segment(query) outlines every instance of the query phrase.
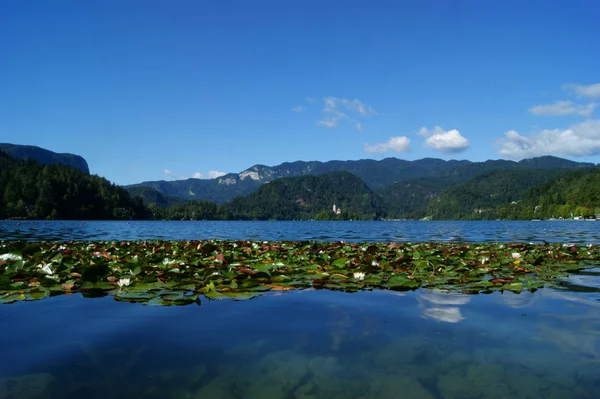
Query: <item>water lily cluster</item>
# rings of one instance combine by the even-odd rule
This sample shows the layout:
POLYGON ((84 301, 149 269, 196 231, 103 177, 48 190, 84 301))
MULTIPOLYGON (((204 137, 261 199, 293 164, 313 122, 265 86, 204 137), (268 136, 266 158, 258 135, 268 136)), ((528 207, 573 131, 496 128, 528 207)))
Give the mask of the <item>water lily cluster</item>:
POLYGON ((413 290, 421 287, 468 293, 483 293, 505 290, 516 292, 538 289, 550 285, 557 286, 568 273, 598 263, 600 252, 597 247, 566 244, 484 243, 355 243, 303 241, 270 242, 218 240, 188 241, 156 241, 122 242, 0 242, 0 303, 40 299, 54 295, 80 293, 86 296, 112 295, 116 300, 161 305, 180 305, 199 303, 201 296, 211 299, 247 299, 271 291, 283 291, 295 289, 329 289, 351 292, 376 289, 413 290))

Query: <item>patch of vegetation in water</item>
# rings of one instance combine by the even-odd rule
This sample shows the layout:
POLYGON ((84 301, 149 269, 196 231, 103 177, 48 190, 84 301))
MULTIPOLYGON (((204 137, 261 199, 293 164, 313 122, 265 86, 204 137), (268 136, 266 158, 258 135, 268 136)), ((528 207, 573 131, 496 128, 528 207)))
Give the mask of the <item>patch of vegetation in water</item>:
POLYGON ((209 299, 249 299, 267 292, 309 288, 337 290, 351 292, 376 289, 413 290, 421 287, 473 294, 507 290, 518 293, 524 290, 534 291, 545 286, 555 286, 571 272, 599 263, 600 255, 599 247, 564 244, 485 243, 477 244, 453 243, 356 243, 307 241, 295 242, 278 242, 215 240, 191 241, 72 242, 0 242, 0 303, 43 299, 49 296, 80 292, 83 296, 99 296, 112 295, 116 300, 154 305, 184 305, 198 303, 201 295, 209 299))

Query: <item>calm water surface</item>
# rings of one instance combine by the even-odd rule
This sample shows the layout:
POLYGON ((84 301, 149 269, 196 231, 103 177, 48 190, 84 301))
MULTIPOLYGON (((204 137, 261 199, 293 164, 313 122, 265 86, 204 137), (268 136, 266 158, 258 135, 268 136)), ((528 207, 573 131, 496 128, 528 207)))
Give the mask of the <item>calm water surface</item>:
POLYGON ((600 244, 600 222, 578 221, 379 221, 372 222, 362 221, 327 222, 323 221, 266 221, 262 222, 250 221, 245 222, 233 221, 134 221, 130 222, 112 221, 107 222, 99 221, 86 222, 74 221, 0 221, 0 240, 75 240, 198 239, 292 240, 347 241, 369 241, 378 242, 401 241, 454 241, 477 242, 489 241, 502 242, 563 242, 600 244))
MULTIPOLYGON (((570 276, 560 289, 546 289, 518 294, 462 295, 429 290, 406 292, 378 291, 353 293, 307 290, 266 295, 245 302, 202 300, 201 306, 155 307, 118 302, 111 297, 85 298, 78 294, 0 306, 0 398, 80 398, 317 399, 434 398, 438 399, 527 398, 600 398, 600 266, 570 276)), ((388 241, 553 241, 599 243, 595 222, 357 222, 326 223, 320 222, 88 222, 0 222, 1 239, 184 239, 199 238, 388 241)))

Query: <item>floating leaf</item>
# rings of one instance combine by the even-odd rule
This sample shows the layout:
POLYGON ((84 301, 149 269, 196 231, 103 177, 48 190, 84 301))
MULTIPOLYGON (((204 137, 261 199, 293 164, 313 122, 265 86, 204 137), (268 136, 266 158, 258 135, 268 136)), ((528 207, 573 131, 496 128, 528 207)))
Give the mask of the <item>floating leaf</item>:
POLYGON ((389 278, 386 283, 386 286, 392 289, 413 289, 419 287, 420 283, 412 279, 407 276, 403 275, 394 275, 389 278))

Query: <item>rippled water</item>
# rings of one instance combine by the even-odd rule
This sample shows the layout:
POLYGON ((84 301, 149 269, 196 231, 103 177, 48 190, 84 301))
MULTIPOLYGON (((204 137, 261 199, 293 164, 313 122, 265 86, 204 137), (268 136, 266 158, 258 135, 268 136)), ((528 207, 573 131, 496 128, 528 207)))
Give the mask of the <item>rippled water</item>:
MULTIPOLYGON (((422 289, 405 293, 382 291, 351 293, 309 290, 270 294, 244 302, 202 300, 200 306, 154 307, 114 301, 112 297, 85 298, 78 294, 0 306, 0 399, 78 398, 319 399, 386 399, 390 398, 459 399, 511 398, 542 399, 600 398, 600 267, 592 267, 571 275, 559 285, 560 289, 542 289, 535 292, 462 295, 422 289)), ((0 223, 0 239, 69 240, 200 239, 206 238, 277 240, 420 241, 502 241, 600 243, 597 223, 579 222, 132 222, 26 222, 4 221, 0 223)))
POLYGON ((454 241, 477 242, 487 241, 504 242, 563 242, 600 244, 600 222, 576 221, 378 221, 371 222, 357 221, 330 222, 326 221, 261 221, 232 222, 224 221, 135 221, 131 222, 111 221, 107 222, 99 221, 86 222, 74 221, 0 221, 0 240, 24 239, 29 240, 124 240, 147 239, 228 239, 273 240, 368 241, 378 242, 401 241, 454 241))

